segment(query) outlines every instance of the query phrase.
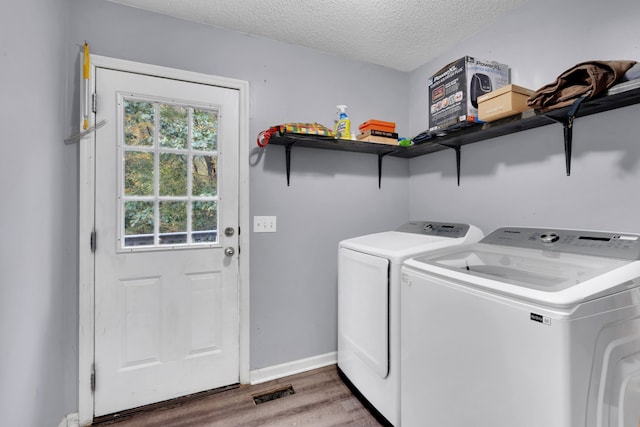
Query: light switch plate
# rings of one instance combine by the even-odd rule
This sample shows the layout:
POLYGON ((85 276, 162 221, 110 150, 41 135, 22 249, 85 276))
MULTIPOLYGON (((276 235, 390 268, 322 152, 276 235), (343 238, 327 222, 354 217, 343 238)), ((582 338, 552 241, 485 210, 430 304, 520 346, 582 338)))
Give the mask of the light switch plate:
POLYGON ((254 216, 254 223, 253 230, 255 233, 272 232, 276 232, 276 216, 254 216))

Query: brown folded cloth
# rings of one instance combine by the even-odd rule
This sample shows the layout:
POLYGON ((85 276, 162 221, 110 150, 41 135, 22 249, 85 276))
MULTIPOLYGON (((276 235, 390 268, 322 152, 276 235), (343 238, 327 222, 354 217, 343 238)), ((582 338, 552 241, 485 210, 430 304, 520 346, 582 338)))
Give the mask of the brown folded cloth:
POLYGON ((584 95, 586 99, 593 98, 618 82, 631 67, 635 65, 636 61, 623 60, 625 61, 589 61, 580 63, 562 73, 555 81, 544 86, 533 93, 527 100, 527 105, 537 110, 547 111, 570 105, 578 98, 584 95))

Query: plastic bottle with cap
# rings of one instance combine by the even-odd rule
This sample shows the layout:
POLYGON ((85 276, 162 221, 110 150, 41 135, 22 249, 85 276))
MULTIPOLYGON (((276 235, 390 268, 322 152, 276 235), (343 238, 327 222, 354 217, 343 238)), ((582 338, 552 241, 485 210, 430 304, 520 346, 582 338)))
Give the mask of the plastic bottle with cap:
POLYGON ((336 122, 334 130, 336 134, 336 138, 341 139, 351 139, 350 126, 350 120, 346 114, 346 110, 347 106, 345 105, 336 105, 339 114, 339 118, 336 122))

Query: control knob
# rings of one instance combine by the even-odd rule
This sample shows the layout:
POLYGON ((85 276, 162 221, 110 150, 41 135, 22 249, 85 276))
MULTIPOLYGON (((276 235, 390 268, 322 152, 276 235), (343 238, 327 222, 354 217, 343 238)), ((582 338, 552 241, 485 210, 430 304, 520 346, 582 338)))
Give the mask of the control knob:
POLYGON ((545 243, 551 243, 555 242, 559 240, 559 235, 556 233, 545 233, 540 236, 540 239, 545 243))

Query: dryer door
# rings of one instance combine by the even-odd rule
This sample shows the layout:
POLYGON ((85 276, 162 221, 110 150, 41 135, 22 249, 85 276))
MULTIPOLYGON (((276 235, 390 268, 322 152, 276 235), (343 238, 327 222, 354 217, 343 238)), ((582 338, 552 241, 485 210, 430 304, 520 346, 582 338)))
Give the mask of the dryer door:
POLYGON ((387 259, 343 248, 339 248, 338 304, 338 351, 339 365, 355 363, 360 360, 381 378, 387 377, 389 370, 389 286, 390 263, 387 259))

